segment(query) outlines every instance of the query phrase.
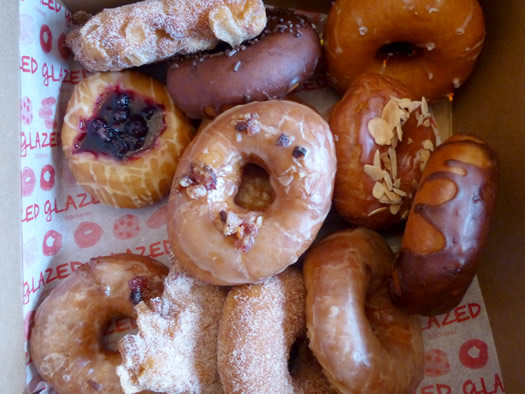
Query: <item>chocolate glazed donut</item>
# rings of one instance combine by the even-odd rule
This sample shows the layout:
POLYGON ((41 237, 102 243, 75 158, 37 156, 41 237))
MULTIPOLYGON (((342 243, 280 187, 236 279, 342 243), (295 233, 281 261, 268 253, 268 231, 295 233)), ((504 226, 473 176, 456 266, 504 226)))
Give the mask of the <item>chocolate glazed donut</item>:
POLYGON ((409 312, 424 315, 434 315, 444 313, 456 306, 461 300, 472 280, 479 264, 480 251, 487 237, 496 196, 496 175, 497 165, 495 155, 487 144, 478 138, 464 135, 456 135, 448 139, 432 154, 425 169, 409 215, 403 240, 390 283, 391 295, 395 304, 409 312))
POLYGON ((267 10, 268 23, 262 34, 238 47, 220 52, 205 52, 176 60, 168 70, 167 77, 167 87, 175 103, 191 118, 215 117, 220 113, 236 105, 256 101, 262 101, 284 97, 312 75, 318 63, 321 52, 320 39, 312 24, 306 19, 291 12, 277 9, 267 10))

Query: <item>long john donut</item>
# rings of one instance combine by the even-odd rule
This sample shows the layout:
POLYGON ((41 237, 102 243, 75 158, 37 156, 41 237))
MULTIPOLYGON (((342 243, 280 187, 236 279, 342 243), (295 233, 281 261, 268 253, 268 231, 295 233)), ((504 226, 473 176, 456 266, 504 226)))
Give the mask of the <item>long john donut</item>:
POLYGON ((480 252, 488 234, 490 222, 495 203, 497 166, 495 155, 485 142, 475 137, 464 135, 455 135, 446 140, 431 156, 423 173, 406 226, 399 255, 396 262, 391 281, 391 295, 396 304, 409 312, 425 315, 432 315, 444 313, 459 304, 474 276, 479 264, 480 252))
POLYGON ((391 272, 394 256, 389 247, 379 234, 367 229, 355 229, 336 233, 326 238, 308 252, 304 266, 304 277, 307 294, 306 303, 306 314, 308 334, 311 348, 332 385, 344 393, 407 393, 415 390, 423 376, 423 342, 417 317, 409 315, 392 305, 388 292, 388 279, 391 272))

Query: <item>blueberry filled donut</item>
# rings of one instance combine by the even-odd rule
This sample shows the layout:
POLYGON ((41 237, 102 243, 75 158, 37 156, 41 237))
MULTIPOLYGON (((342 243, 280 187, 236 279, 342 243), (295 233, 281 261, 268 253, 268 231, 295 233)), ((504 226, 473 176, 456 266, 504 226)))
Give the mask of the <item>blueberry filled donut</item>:
POLYGON ((121 208, 140 208, 158 201, 168 194, 173 177, 180 155, 191 139, 193 128, 184 114, 175 107, 165 87, 155 80, 135 72, 113 72, 95 74, 83 80, 76 86, 67 108, 61 135, 63 151, 74 176, 80 185, 96 198, 105 204, 121 208))
POLYGON ((303 105, 287 101, 272 100, 238 106, 222 114, 200 132, 185 151, 178 167, 169 200, 168 236, 173 251, 185 269, 202 280, 219 285, 231 285, 257 282, 282 271, 289 265, 294 263, 312 242, 330 209, 336 165, 333 139, 327 123, 314 111, 303 105), (244 167, 254 163, 267 172, 273 195, 273 200, 266 208, 246 209, 236 202, 244 167))
POLYGON ((355 78, 363 72, 381 73, 399 80, 404 84, 418 97, 424 96, 428 99, 433 100, 454 92, 470 75, 483 47, 485 36, 485 26, 483 12, 477 0, 442 0, 438 1, 422 0, 407 1, 393 0, 337 0, 331 8, 327 21, 325 33, 326 41, 325 49, 329 80, 343 93, 355 78))
POLYGON ((104 348, 101 339, 105 328, 112 318, 123 316, 136 317, 134 306, 143 301, 162 295, 163 282, 168 270, 164 265, 150 258, 128 254, 116 255, 91 259, 58 284, 38 308, 36 312, 30 342, 31 356, 38 373, 59 393, 88 393, 92 392, 123 393, 115 368, 121 361, 120 353, 104 348))
POLYGON ((321 54, 321 46, 319 37, 315 29, 307 19, 290 11, 279 9, 268 9, 267 14, 268 22, 262 34, 236 47, 220 46, 216 50, 175 60, 168 70, 167 77, 167 86, 176 105, 192 118, 214 117, 232 106, 249 102, 284 98, 287 93, 295 89, 303 82, 313 75, 321 54))

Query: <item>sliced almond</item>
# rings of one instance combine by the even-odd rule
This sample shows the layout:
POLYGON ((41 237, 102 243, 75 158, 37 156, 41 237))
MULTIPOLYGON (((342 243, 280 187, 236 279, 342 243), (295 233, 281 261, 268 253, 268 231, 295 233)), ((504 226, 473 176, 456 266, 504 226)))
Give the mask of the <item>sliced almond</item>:
POLYGON ((406 219, 408 217, 409 213, 408 209, 407 211, 406 209, 401 216, 402 219, 406 219))
POLYGON ((387 210, 387 208, 386 207, 383 207, 376 209, 372 211, 369 213, 368 214, 369 217, 379 213, 387 210))
POLYGON ((396 124, 397 139, 398 137, 399 141, 402 141, 403 133, 402 129, 400 124, 398 124, 397 126, 396 124))
POLYGON ((401 203, 402 200, 400 196, 393 192, 387 189, 385 189, 385 196, 390 200, 392 204, 397 204, 401 203))
POLYGON ((395 149, 391 147, 390 147, 388 151, 388 153, 390 160, 391 166, 391 170, 392 178, 395 179, 397 178, 397 154, 395 149))
POLYGON ((389 209, 390 209, 390 213, 393 215, 396 215, 399 211, 401 207, 402 206, 397 204, 395 205, 391 205, 389 209))
POLYGON ((373 196, 377 199, 380 199, 384 194, 385 193, 383 184, 379 182, 376 182, 374 185, 372 192, 373 196))
POLYGON ((391 164, 388 152, 385 152, 381 154, 381 160, 383 164, 385 169, 389 171, 391 171, 391 164))
POLYGON ((384 171, 380 168, 375 166, 369 165, 365 165, 364 168, 365 173, 369 176, 372 180, 377 181, 381 180, 383 177, 383 173, 384 171))
POLYGON ((423 122, 423 126, 426 127, 430 127, 430 119, 425 119, 423 122))
POLYGON ((374 139, 376 144, 381 146, 389 144, 390 139, 387 137, 390 133, 388 131, 388 126, 387 122, 383 119, 377 117, 372 119, 368 123, 368 128, 369 132, 374 139))
POLYGON ((399 178, 395 180, 393 186, 395 188, 400 188, 401 182, 401 178, 400 180, 399 178))
POLYGON ((434 145, 432 141, 428 139, 423 141, 423 148, 430 151, 434 151, 434 145))
POLYGON ((427 117, 430 116, 429 108, 428 105, 427 101, 425 97, 422 97, 421 102, 421 111, 423 115, 423 116, 427 117))
POLYGON ((394 188, 393 186, 392 191, 401 197, 406 197, 407 195, 407 193, 400 189, 395 187, 394 188))
POLYGON ((392 129, 400 122, 401 114, 401 110, 395 100, 390 99, 387 103, 383 108, 381 117, 383 118, 392 129))
POLYGON ((381 167, 380 152, 378 148, 375 152, 374 157, 374 162, 373 160, 374 166, 381 168, 381 167))
POLYGON ((430 156, 430 151, 425 149, 421 149, 423 150, 420 150, 420 170, 423 171, 430 156))
POLYGON ((392 190, 393 186, 393 184, 392 179, 390 175, 387 171, 383 171, 383 177, 386 187, 389 191, 392 190))

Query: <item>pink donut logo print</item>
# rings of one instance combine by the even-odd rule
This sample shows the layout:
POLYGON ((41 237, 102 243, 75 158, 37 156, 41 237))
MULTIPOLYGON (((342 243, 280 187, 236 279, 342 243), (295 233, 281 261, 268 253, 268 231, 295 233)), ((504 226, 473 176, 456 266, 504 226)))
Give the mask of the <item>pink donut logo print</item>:
POLYGON ((44 256, 55 256, 60 250, 62 246, 62 235, 58 232, 54 230, 50 230, 45 233, 43 240, 43 252, 44 256))
POLYGON ((139 234, 140 230, 139 220, 136 216, 128 214, 123 216, 115 221, 113 229, 113 233, 115 237, 121 240, 125 240, 130 239, 135 237, 139 234))
POLYGON ((44 52, 44 53, 48 53, 51 51, 52 47, 52 33, 48 25, 44 23, 41 27, 40 32, 40 43, 41 47, 44 52))
POLYGON ((30 99, 27 96, 21 99, 20 111, 21 121, 23 125, 29 125, 31 124, 33 119, 32 108, 32 104, 30 99))
POLYGON ((54 97, 48 97, 43 99, 41 103, 42 106, 39 111, 39 117, 44 120, 45 127, 48 129, 53 129, 57 124, 54 119, 54 111, 56 100, 54 97))
POLYGON ((146 220, 146 224, 149 228, 154 229, 156 229, 166 225, 167 223, 168 207, 169 206, 165 205, 164 206, 160 208, 156 211, 146 220))
POLYGON ((450 365, 448 359, 447 353, 439 349, 431 349, 425 352, 424 359, 424 372, 425 376, 432 377, 436 377, 446 375, 450 369, 450 365))
POLYGON ((31 168, 27 167, 24 167, 22 171, 21 178, 21 188, 22 196, 25 197, 31 196, 34 190, 36 182, 36 177, 34 172, 31 168))
POLYGON ((74 238, 75 242, 79 248, 86 248, 91 247, 97 244, 100 240, 102 236, 103 232, 102 227, 97 224, 93 222, 81 222, 77 227, 74 233, 74 238))
POLYGON ((460 349, 459 354, 459 359, 462 365, 470 369, 478 369, 482 368, 487 364, 488 360, 488 348, 487 344, 483 341, 478 339, 472 339, 463 343, 460 349))
POLYGON ((55 181, 55 170, 53 166, 49 164, 47 164, 42 168, 40 180, 40 186, 43 191, 49 191, 54 187, 55 181))

